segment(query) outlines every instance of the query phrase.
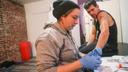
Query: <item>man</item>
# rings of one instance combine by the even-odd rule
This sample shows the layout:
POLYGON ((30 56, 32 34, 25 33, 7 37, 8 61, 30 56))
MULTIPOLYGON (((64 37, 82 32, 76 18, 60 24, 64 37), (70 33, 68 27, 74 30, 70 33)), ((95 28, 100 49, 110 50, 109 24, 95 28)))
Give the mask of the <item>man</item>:
POLYGON ((84 5, 84 7, 89 14, 94 18, 94 25, 92 29, 92 34, 91 39, 88 43, 88 45, 94 42, 95 41, 97 41, 96 46, 96 48, 102 48, 103 50, 103 55, 101 56, 110 56, 118 54, 117 43, 117 28, 116 23, 114 19, 108 12, 101 10, 100 9, 95 0, 87 0, 84 5))

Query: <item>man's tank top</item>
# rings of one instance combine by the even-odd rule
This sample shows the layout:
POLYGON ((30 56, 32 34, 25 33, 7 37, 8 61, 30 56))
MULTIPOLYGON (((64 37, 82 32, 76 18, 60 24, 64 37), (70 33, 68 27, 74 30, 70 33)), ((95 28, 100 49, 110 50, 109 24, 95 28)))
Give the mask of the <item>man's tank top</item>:
MULTIPOLYGON (((112 17, 113 22, 114 21, 113 25, 109 27, 109 34, 110 32, 108 40, 106 44, 103 49, 104 54, 105 53, 112 53, 116 52, 116 54, 118 50, 117 49, 117 28, 116 23, 114 19, 108 12, 102 10, 96 15, 98 16, 101 12, 105 12, 112 17)), ((98 20, 97 19, 97 23, 95 20, 94 26, 95 25, 97 32, 97 39, 98 39, 101 31, 100 30, 100 24, 98 20)), ((110 55, 111 55, 112 54, 110 54, 110 55)))

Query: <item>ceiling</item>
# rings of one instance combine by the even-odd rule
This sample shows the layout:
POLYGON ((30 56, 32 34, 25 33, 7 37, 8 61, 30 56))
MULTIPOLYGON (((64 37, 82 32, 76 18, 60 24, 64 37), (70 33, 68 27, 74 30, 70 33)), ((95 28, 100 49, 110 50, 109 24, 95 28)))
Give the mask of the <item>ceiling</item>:
POLYGON ((23 4, 32 2, 39 1, 41 0, 11 0, 18 3, 19 3, 23 5, 23 4))

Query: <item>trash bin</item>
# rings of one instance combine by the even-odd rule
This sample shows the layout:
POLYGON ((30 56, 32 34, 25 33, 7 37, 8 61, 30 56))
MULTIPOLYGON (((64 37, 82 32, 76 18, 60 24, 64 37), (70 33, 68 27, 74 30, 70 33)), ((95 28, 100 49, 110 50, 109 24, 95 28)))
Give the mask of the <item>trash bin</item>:
POLYGON ((21 56, 22 61, 26 61, 30 60, 31 56, 31 43, 28 41, 23 41, 19 43, 20 50, 21 56))

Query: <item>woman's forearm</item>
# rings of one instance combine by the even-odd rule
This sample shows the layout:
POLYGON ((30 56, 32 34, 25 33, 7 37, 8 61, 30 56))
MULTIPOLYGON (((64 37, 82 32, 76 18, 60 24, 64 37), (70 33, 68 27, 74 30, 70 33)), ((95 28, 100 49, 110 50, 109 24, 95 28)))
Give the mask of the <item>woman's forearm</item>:
POLYGON ((57 69, 57 72, 74 72, 80 69, 81 67, 82 69, 82 65, 81 65, 79 60, 78 60, 74 62, 69 64, 64 65, 60 65, 57 69))

